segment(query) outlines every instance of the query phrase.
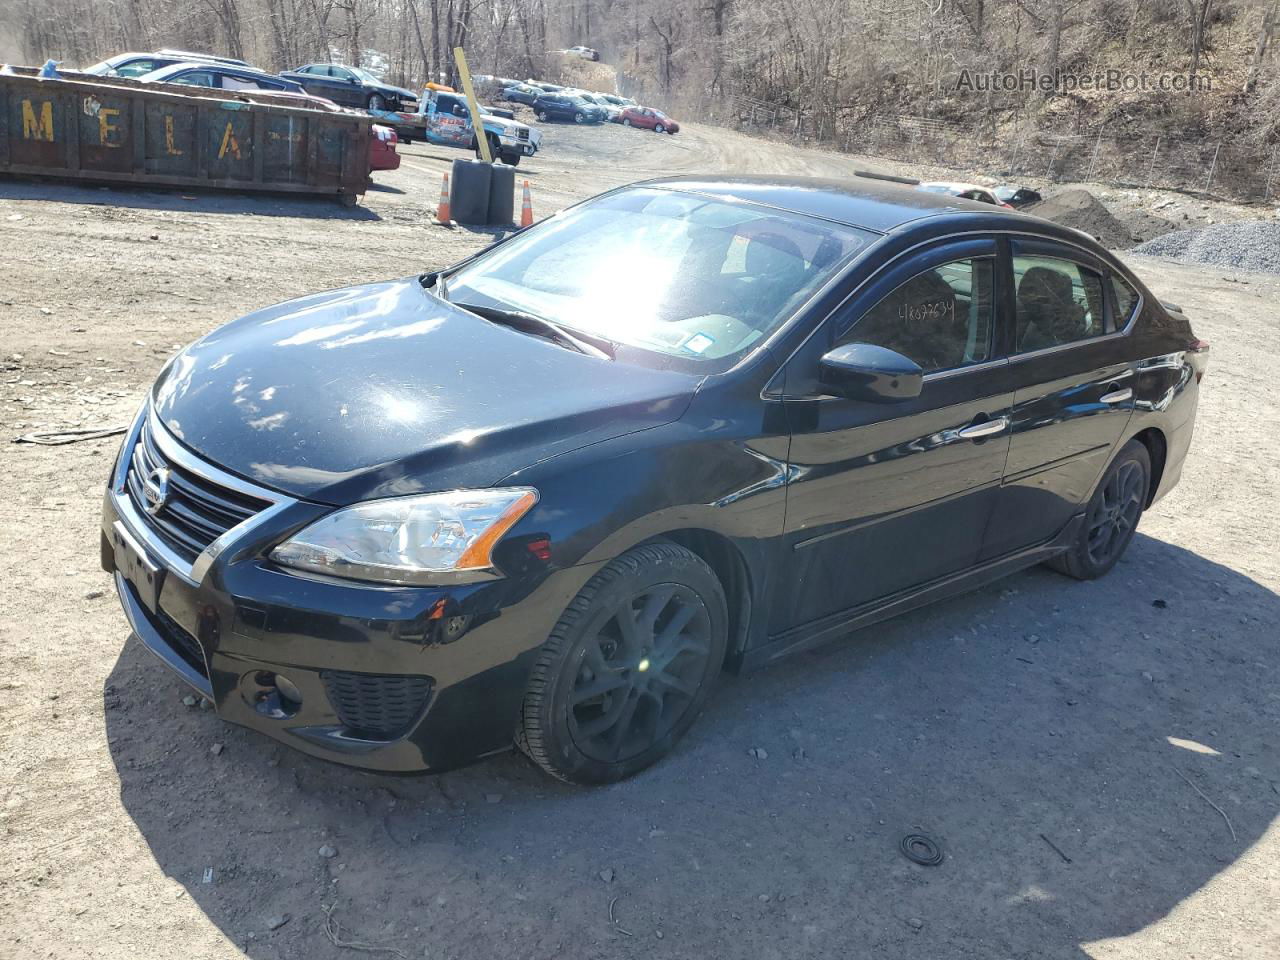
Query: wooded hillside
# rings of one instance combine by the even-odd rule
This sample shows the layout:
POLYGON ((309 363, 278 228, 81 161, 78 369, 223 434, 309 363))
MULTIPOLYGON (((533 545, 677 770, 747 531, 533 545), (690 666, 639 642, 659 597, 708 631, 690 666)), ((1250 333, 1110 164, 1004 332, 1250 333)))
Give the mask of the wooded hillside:
POLYGON ((0 57, 31 62, 50 57, 80 66, 116 52, 168 46, 235 54, 274 71, 329 56, 386 70, 389 79, 412 85, 451 73, 450 47, 464 45, 476 71, 512 77, 554 77, 558 61, 550 52, 574 44, 590 45, 618 67, 626 91, 692 116, 720 115, 733 97, 747 97, 784 111, 815 139, 839 143, 871 115, 906 115, 999 125, 1017 121, 1065 134, 1098 130, 1209 137, 1228 135, 1261 150, 1280 140, 1280 60, 1274 52, 1279 0, 641 0, 41 0, 9 0, 0 35, 0 57), (1175 76, 1194 90, 981 90, 961 79, 1034 69, 1046 73, 1147 75, 1154 85, 1161 75, 1175 76))

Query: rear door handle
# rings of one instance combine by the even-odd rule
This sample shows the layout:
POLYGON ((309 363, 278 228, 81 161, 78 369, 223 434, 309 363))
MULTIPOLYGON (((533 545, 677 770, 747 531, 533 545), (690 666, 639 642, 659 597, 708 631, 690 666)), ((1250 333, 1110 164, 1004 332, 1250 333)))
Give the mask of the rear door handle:
POLYGON ((971 440, 977 440, 996 435, 1002 432, 1008 427, 1009 421, 1006 416, 973 424, 957 431, 956 436, 962 439, 971 440))
POLYGON ((1099 398, 1101 403, 1112 404, 1117 404, 1122 403, 1133 397, 1133 390, 1130 388, 1121 388, 1123 389, 1114 390, 1103 395, 1099 398))

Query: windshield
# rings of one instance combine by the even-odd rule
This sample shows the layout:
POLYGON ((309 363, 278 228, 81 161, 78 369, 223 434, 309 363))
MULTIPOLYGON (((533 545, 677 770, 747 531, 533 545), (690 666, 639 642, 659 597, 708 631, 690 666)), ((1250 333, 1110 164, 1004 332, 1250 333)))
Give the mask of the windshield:
POLYGON ((643 362, 709 372, 726 368, 781 325, 873 235, 854 228, 768 208, 721 202, 695 195, 650 188, 637 188, 610 194, 557 215, 459 269, 446 281, 450 301, 528 312, 619 345, 618 357, 643 362))

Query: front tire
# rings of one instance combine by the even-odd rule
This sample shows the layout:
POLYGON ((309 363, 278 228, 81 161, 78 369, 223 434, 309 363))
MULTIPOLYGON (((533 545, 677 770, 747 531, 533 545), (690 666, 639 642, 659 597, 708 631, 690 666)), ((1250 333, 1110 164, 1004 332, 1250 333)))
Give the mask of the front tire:
POLYGON ((1133 440, 1126 444, 1108 467, 1087 506, 1085 520, 1077 540, 1068 551, 1049 560, 1048 565, 1062 573, 1080 580, 1098 579, 1112 569, 1128 547, 1147 502, 1150 484, 1151 466, 1148 450, 1140 441, 1133 440))
POLYGON ((369 96, 367 104, 368 111, 384 111, 386 108, 386 101, 381 95, 374 93, 369 96))
POLYGON ((537 111, 537 115, 538 119, 542 122, 548 122, 549 116, 547 112, 541 110, 537 111))
POLYGON ((585 122, 585 115, 581 112, 576 112, 573 119, 576 124, 581 124, 585 122))
POLYGON ((668 753, 700 713, 723 665, 728 638, 727 604, 721 583, 705 562, 691 551, 671 543, 657 542, 635 548, 607 564, 579 592, 553 629, 531 674, 516 742, 541 769, 562 780, 583 785, 616 782, 647 767, 668 753))
POLYGON ((654 128, 655 132, 660 134, 665 132, 665 126, 659 123, 660 124, 656 124, 654 128))
POLYGON ((633 126, 629 118, 625 118, 621 121, 624 126, 628 127, 633 126))

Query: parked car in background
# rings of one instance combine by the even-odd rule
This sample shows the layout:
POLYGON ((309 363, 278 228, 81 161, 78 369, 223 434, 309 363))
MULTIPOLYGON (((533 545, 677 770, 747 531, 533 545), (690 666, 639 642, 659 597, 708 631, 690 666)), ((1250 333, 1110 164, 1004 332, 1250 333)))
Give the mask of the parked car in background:
POLYGON ((395 170, 400 166, 400 157, 397 152, 398 136, 393 128, 379 124, 371 124, 371 131, 369 157, 371 170, 395 170))
POLYGON ((410 90, 385 83, 361 68, 335 64, 313 63, 279 75, 298 83, 309 92, 328 98, 341 105, 374 111, 411 112, 417 109, 418 96, 410 90))
POLYGON ((130 78, 138 78, 161 68, 178 64, 193 62, 208 62, 234 66, 248 67, 246 61, 206 54, 166 50, 150 53, 139 53, 135 52, 119 54, 85 68, 78 72, 98 76, 110 76, 130 78))
POLYGON ((588 47, 579 45, 571 47, 564 51, 567 54, 578 56, 584 59, 595 61, 600 61, 600 54, 595 49, 588 47))
POLYGON ((503 88, 501 95, 502 99, 511 102, 532 106, 539 96, 543 95, 544 91, 537 87, 523 83, 516 83, 503 88))
POLYGON ((260 70, 211 62, 186 62, 161 68, 137 78, 143 82, 189 85, 236 91, 272 91, 304 93, 302 86, 290 80, 260 70))
POLYGON ((921 182, 916 188, 931 193, 948 195, 963 199, 974 200, 980 202, 1008 208, 1012 207, 998 198, 992 189, 975 184, 960 182, 921 182))
POLYGON ((679 131, 679 124, 661 111, 653 108, 637 106, 631 106, 622 110, 620 121, 623 125, 651 129, 656 132, 673 134, 679 131))
POLYGON ((1041 201, 1043 197, 1038 191, 1030 187, 1010 185, 995 186, 992 191, 998 200, 1015 209, 1022 208, 1041 201))
POLYGON ((585 91, 575 90, 570 94, 592 105, 596 106, 604 111, 605 119, 610 122, 619 122, 623 109, 610 103, 600 95, 585 91))
POLYGON ((607 114, 603 107, 586 101, 578 97, 563 93, 551 93, 540 96, 532 106, 539 120, 546 122, 555 120, 572 122, 580 124, 605 122, 607 114))
MULTIPOLYGON (((1047 221, 866 180, 687 176, 621 188, 562 211, 441 272, 320 293, 255 311, 188 345, 165 365, 123 440, 102 501, 101 558, 139 642, 215 706, 216 715, 316 757, 385 772, 443 771, 518 745, 548 774, 575 783, 615 782, 658 761, 689 731, 725 668, 749 670, 1041 562, 1085 582, 1106 575, 1122 558, 1146 509, 1177 485, 1191 442, 1209 347, 1118 258, 1077 231, 1047 221), (621 282, 637 265, 658 284, 621 282)), ((1156 576, 1178 557, 1145 549, 1143 573, 1156 576)), ((136 697, 133 712, 172 713, 165 696, 136 697)), ((1027 601, 1043 616, 1058 592, 1037 589, 1027 601)), ((261 744, 245 739, 236 760, 250 767, 261 744)))
POLYGON ((564 86, 544 81, 526 80, 527 84, 545 92, 560 92, 566 89, 564 86))

